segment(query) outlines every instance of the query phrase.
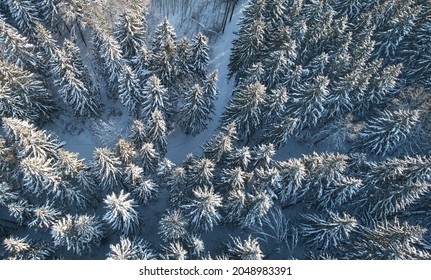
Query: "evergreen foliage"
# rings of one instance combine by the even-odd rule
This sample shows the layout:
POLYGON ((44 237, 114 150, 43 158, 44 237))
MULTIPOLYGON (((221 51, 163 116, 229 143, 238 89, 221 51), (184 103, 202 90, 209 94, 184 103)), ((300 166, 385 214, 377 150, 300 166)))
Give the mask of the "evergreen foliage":
POLYGON ((123 235, 126 236, 130 233, 136 231, 139 224, 138 213, 135 208, 138 207, 136 203, 133 199, 129 199, 131 193, 125 193, 122 189, 118 196, 114 193, 107 195, 104 201, 106 212, 103 217, 103 221, 105 221, 110 225, 112 229, 117 230, 123 235))
POLYGON ((116 25, 115 32, 115 38, 119 43, 126 58, 130 58, 136 56, 141 48, 145 46, 147 26, 146 15, 144 12, 139 9, 137 11, 133 11, 130 9, 126 9, 125 13, 121 15, 116 25))
POLYGON ((193 194, 192 198, 188 203, 183 205, 183 208, 187 211, 187 215, 190 219, 191 225, 195 231, 197 230, 201 230, 205 232, 212 231, 213 227, 219 223, 221 219, 221 216, 218 210, 222 204, 222 197, 218 193, 214 193, 213 187, 198 187, 193 190, 193 194))

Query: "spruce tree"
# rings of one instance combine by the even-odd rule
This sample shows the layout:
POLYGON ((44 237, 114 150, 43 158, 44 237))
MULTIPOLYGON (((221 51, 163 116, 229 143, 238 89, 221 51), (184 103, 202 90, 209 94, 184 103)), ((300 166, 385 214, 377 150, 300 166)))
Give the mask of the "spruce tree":
POLYGON ((264 103, 264 98, 266 89, 264 85, 263 85, 258 82, 240 88, 234 93, 234 97, 230 101, 221 117, 221 121, 222 125, 227 125, 232 122, 236 122, 238 133, 245 138, 250 137, 260 126, 262 119, 262 107, 264 103))
POLYGON ((17 143, 20 158, 24 158, 26 157, 43 159, 48 158, 56 158, 58 149, 59 149, 65 144, 56 138, 42 130, 35 129, 35 126, 26 121, 13 118, 3 118, 2 121, 5 134, 9 141, 17 143))
POLYGON ((192 72, 192 68, 189 61, 191 57, 191 48, 189 39, 187 37, 183 37, 179 42, 176 49, 175 64, 175 74, 179 81, 180 80, 185 79, 185 78, 190 76, 192 72))
POLYGON ((361 146, 377 156, 383 156, 389 154, 394 151, 408 139, 414 131, 415 125, 417 125, 419 121, 419 115, 418 111, 404 110, 397 110, 393 112, 385 110, 378 117, 370 119, 363 130, 360 134, 362 144, 361 146))
POLYGON ((180 210, 174 210, 172 211, 168 211, 161 219, 159 223, 159 236, 160 234, 162 239, 166 242, 173 241, 185 240, 188 234, 187 229, 188 225, 187 221, 180 210))
POLYGON ((153 38, 151 42, 151 52, 156 53, 167 48, 171 44, 175 42, 176 40, 176 34, 174 29, 171 25, 166 17, 165 17, 162 22, 156 28, 154 32, 153 38))
POLYGON ((211 160, 204 158, 197 160, 193 164, 190 176, 190 184, 192 188, 200 186, 212 186, 213 182, 215 167, 214 163, 211 160))
POLYGON ((84 2, 79 0, 68 0, 64 1, 59 1, 57 5, 58 16, 62 19, 59 23, 61 28, 65 29, 69 32, 71 36, 75 36, 79 33, 80 36, 84 41, 83 30, 87 24, 85 13, 86 9, 84 2))
POLYGON ((143 122, 140 120, 134 120, 134 121, 132 125, 129 137, 131 141, 135 146, 138 150, 141 147, 146 140, 145 130, 145 126, 143 122))
POLYGON ((190 56, 189 61, 191 62, 191 66, 193 70, 193 72, 202 77, 206 76, 206 71, 209 60, 209 55, 208 38, 204 35, 202 33, 198 33, 193 39, 190 49, 190 56))
POLYGON ((207 106, 208 104, 205 99, 202 87, 196 83, 191 89, 185 92, 183 103, 179 112, 179 116, 178 123, 181 129, 184 133, 188 135, 190 134, 194 136, 207 128, 207 122, 209 118, 210 110, 207 106))
POLYGON ((213 187, 208 188, 206 185, 205 187, 198 187, 194 189, 192 197, 188 203, 182 206, 186 210, 187 215, 190 219, 193 230, 197 231, 202 230, 205 232, 212 231, 214 226, 218 224, 221 220, 221 216, 218 210, 222 205, 222 197, 218 193, 214 193, 213 187))
POLYGON ((102 66, 105 72, 108 77, 108 83, 112 96, 117 96, 117 91, 118 83, 120 75, 124 72, 124 65, 123 52, 120 45, 116 39, 110 35, 96 29, 93 45, 95 46, 95 50, 102 63, 102 66))
POLYGON ((228 252, 232 257, 232 259, 243 260, 262 260, 264 257, 257 238, 253 240, 250 235, 247 239, 242 241, 240 238, 232 238, 233 240, 233 244, 229 244, 228 252))
POLYGON ((41 59, 40 55, 36 50, 36 46, 29 42, 27 38, 23 36, 14 28, 8 24, 0 18, 0 41, 1 45, 0 49, 2 52, 2 58, 3 58, 12 64, 14 64, 20 68, 24 69, 33 70, 37 70, 41 65, 41 59))
POLYGON ((100 181, 101 184, 104 189, 114 189, 122 185, 121 178, 122 172, 120 159, 117 157, 115 155, 112 151, 107 148, 96 148, 94 155, 93 166, 94 164, 94 172, 100 181))
POLYGON ((166 154, 167 150, 167 130, 165 120, 163 114, 159 110, 155 110, 151 115, 151 116, 145 130, 145 134, 148 140, 154 144, 156 152, 162 157, 166 154))
POLYGON ((327 215, 303 214, 303 222, 301 226, 302 235, 307 238, 307 243, 311 244, 313 247, 322 248, 322 250, 335 249, 343 243, 348 241, 352 233, 358 226, 357 220, 353 217, 345 213, 341 214, 330 212, 327 215))
POLYGON ((298 128, 300 129, 311 128, 317 125, 325 115, 325 105, 327 101, 327 97, 329 93, 328 86, 330 82, 327 77, 318 76, 310 83, 305 83, 291 92, 291 97, 287 109, 292 113, 291 117, 298 119, 298 128))
POLYGON ((153 143, 144 143, 141 148, 139 152, 142 162, 142 166, 146 174, 154 174, 157 170, 159 159, 159 155, 156 150, 153 143))
POLYGON ((115 35, 116 39, 120 44, 125 57, 131 58, 137 55, 142 47, 145 46, 146 36, 147 27, 146 14, 139 10, 137 11, 133 11, 130 9, 126 9, 125 13, 121 15, 116 25, 115 31, 115 35))
POLYGON ((94 245, 100 244, 100 241, 103 236, 102 226, 95 216, 81 215, 74 215, 76 216, 67 215, 56 222, 52 227, 51 233, 55 246, 62 246, 76 254, 80 255, 89 250, 94 245))
POLYGON ((221 128, 219 132, 211 139, 203 145, 203 151, 206 158, 212 160, 216 163, 218 163, 222 160, 224 160, 227 155, 234 149, 233 144, 237 139, 236 126, 234 122, 230 124, 221 128))
POLYGON ((136 231, 139 224, 138 213, 135 208, 138 207, 136 203, 133 199, 129 199, 131 193, 124 193, 123 189, 118 196, 114 193, 108 195, 104 200, 106 211, 102 219, 110 225, 112 229, 120 231, 121 235, 126 236, 130 233, 136 231))
POLYGON ((152 75, 147 81, 145 85, 142 90, 142 101, 143 99, 141 114, 142 118, 146 120, 150 119, 152 114, 156 111, 158 111, 163 114, 164 117, 166 117, 170 109, 169 98, 168 100, 167 90, 164 86, 161 81, 156 75, 152 75))
POLYGON ((36 25, 40 20, 38 16, 37 6, 33 2, 29 0, 8 0, 3 2, 7 8, 9 13, 17 27, 24 35, 32 39, 34 39, 36 32, 36 25))
POLYGON ((79 56, 79 49, 69 41, 65 41, 63 49, 57 52, 56 57, 53 62, 53 66, 51 70, 55 77, 55 84, 60 87, 59 92, 64 101, 71 106, 75 114, 80 116, 93 115, 98 115, 98 111, 99 105, 96 99, 96 95, 93 88, 91 88, 91 82, 87 70, 79 56))
POLYGON ((150 248, 150 244, 146 241, 139 238, 135 238, 131 240, 125 237, 121 237, 120 242, 114 245, 112 243, 109 247, 110 251, 107 255, 107 260, 153 260, 157 259, 157 255, 154 250, 150 248))
POLYGON ((142 103, 143 99, 142 93, 138 77, 131 67, 126 64, 125 63, 121 72, 118 78, 118 91, 119 97, 123 105, 128 108, 129 112, 135 116, 137 116, 140 108, 140 104, 142 103))
POLYGON ((42 78, 35 74, 17 67, 14 65, 0 59, 0 109, 0 117, 18 118, 32 122, 45 122, 51 119, 56 109, 52 99, 52 96, 41 81, 42 78))
POLYGON ((265 45, 265 40, 267 28, 264 18, 267 0, 251 0, 247 6, 245 6, 243 11, 244 17, 240 19, 239 26, 239 31, 237 32, 238 38, 234 39, 228 66, 229 70, 228 77, 230 78, 236 75, 236 82, 237 82, 244 77, 244 72, 261 59, 262 51, 265 45))

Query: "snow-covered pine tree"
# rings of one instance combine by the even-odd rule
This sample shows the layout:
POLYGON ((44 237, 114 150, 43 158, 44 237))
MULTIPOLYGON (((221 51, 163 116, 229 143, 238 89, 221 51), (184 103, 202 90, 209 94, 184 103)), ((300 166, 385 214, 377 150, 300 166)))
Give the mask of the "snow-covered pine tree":
POLYGON ((187 187, 188 177, 185 168, 181 167, 176 167, 167 178, 166 183, 170 193, 170 200, 173 204, 173 205, 177 206, 181 204, 188 199, 189 195, 192 191, 187 187))
POLYGON ((96 94, 92 92, 94 89, 88 87, 91 81, 89 78, 88 73, 78 54, 80 50, 66 43, 65 47, 68 45, 67 49, 74 50, 74 52, 66 53, 66 48, 57 52, 56 57, 52 63, 51 70, 55 78, 55 84, 60 87, 59 92, 65 103, 72 107, 74 113, 80 116, 93 115, 98 115, 99 104, 98 103, 96 94))
POLYGON ((228 165, 228 166, 237 167, 237 166, 242 168, 243 170, 247 170, 251 161, 251 156, 252 158, 251 152, 248 146, 244 146, 239 148, 235 148, 227 155, 227 159, 226 161, 228 165))
POLYGON ((18 118, 32 122, 42 123, 52 119, 51 114, 55 112, 56 108, 53 102, 53 98, 41 81, 41 77, 28 71, 21 69, 14 65, 0 59, 0 109, 0 117, 18 118))
POLYGON ((151 43, 151 50, 154 54, 168 47, 168 44, 174 43, 176 40, 176 34, 174 28, 169 22, 169 20, 165 17, 161 23, 156 27, 151 43))
POLYGON ((64 144, 56 138, 42 130, 35 129, 35 126, 26 121, 13 118, 3 118, 2 121, 6 138, 11 142, 17 143, 18 147, 19 157, 24 158, 28 157, 35 158, 56 158, 57 152, 64 144))
POLYGON ((207 106, 209 102, 206 102, 203 90, 199 84, 195 84, 195 85, 185 92, 183 98, 183 104, 180 108, 178 120, 178 124, 184 134, 195 136, 207 128, 207 122, 210 118, 209 115, 211 110, 207 106))
POLYGON ((228 244, 228 251, 232 259, 243 260, 263 260, 264 256, 257 238, 252 239, 250 235, 247 239, 242 241, 240 238, 232 238, 233 244, 228 244))
POLYGON ((201 238, 200 236, 192 234, 191 236, 190 234, 186 240, 186 247, 188 247, 188 250, 190 257, 191 255, 190 259, 204 259, 209 258, 209 254, 205 252, 205 246, 204 242, 201 238))
POLYGON ((396 58, 400 63, 402 59, 404 74, 408 85, 423 85, 428 88, 431 86, 430 72, 431 58, 431 52, 427 47, 431 41, 431 36, 430 23, 428 19, 430 7, 428 2, 421 2, 418 8, 418 13, 415 14, 414 23, 415 23, 413 27, 403 39, 400 43, 399 50, 400 55, 396 58))
POLYGON ((94 155, 93 163, 94 167, 94 172, 100 181, 102 187, 107 190, 114 189, 122 185, 121 176, 122 176, 121 161, 112 151, 107 148, 96 148, 94 155))
POLYGON ((58 7, 61 0, 41 0, 37 2, 37 7, 39 11, 40 16, 47 25, 53 30, 54 26, 59 23, 57 22, 60 20, 58 16, 58 7))
POLYGON ((306 242, 319 249, 325 251, 329 249, 335 249, 342 244, 350 239, 351 233, 358 227, 358 223, 356 219, 350 215, 345 213, 341 214, 330 212, 328 212, 327 215, 307 214, 300 215, 303 217, 303 222, 301 226, 301 234, 306 238, 306 242))
POLYGON ((13 202, 7 205, 9 215, 15 219, 18 225, 22 225, 25 223, 29 222, 31 218, 32 210, 33 206, 25 199, 21 199, 16 202, 13 202))
POLYGON ((8 24, 2 19, 0 17, 0 45, 1 57, 10 63, 15 65, 22 69, 26 69, 34 71, 41 67, 41 59, 40 55, 36 50, 36 46, 29 42, 27 38, 23 36, 14 28, 8 24))
POLYGON ((85 12, 86 12, 85 2, 81 0, 65 0, 63 1, 59 1, 56 7, 58 12, 58 16, 62 19, 59 22, 60 28, 65 29, 69 32, 72 37, 77 35, 78 32, 80 36, 84 41, 85 44, 84 36, 83 32, 85 27, 87 24, 85 12))
POLYGON ((225 159, 226 156, 232 151, 234 147, 234 143, 237 139, 236 125, 235 123, 231 123, 226 126, 222 127, 216 135, 206 143, 202 146, 205 157, 217 163, 225 159))
POLYGON ((217 86, 218 78, 218 70, 214 71, 208 75, 206 77, 203 81, 202 85, 204 98, 206 105, 209 110, 211 114, 215 113, 215 100, 218 98, 219 94, 219 90, 217 86))
POLYGON ((62 246, 76 254, 81 255, 87 251, 90 250, 93 245, 99 245, 103 235, 102 225, 95 216, 83 215, 77 215, 73 216, 68 214, 60 220, 56 221, 56 223, 52 225, 51 231, 51 235, 54 241, 54 246, 62 246))
POLYGON ((41 24, 38 23, 36 26, 37 33, 36 36, 37 46, 41 53, 43 57, 44 63, 49 66, 54 60, 59 49, 54 38, 53 39, 52 33, 41 24))
POLYGON ((254 168, 259 168, 268 169, 272 167, 273 165, 273 161, 272 157, 275 155, 276 151, 273 144, 263 144, 257 146, 253 149, 251 153, 252 155, 252 164, 254 168))
POLYGON ((125 169, 124 174, 124 179, 125 183, 131 186, 137 186, 144 178, 144 172, 143 168, 140 167, 133 163, 129 163, 125 169))
POLYGON ((282 118, 285 112, 287 100, 288 100, 288 93, 286 87, 280 87, 269 91, 265 97, 265 105, 262 111, 263 116, 268 124, 272 124, 274 121, 282 118))
POLYGON ((159 222, 159 234, 162 240, 166 242, 175 241, 185 240, 188 235, 188 225, 187 221, 180 210, 172 210, 174 211, 169 211, 163 216, 159 222))
POLYGON ((5 206, 9 204, 18 200, 18 192, 9 184, 5 182, 0 182, 0 204, 1 206, 5 206))
POLYGON ((180 242, 176 241, 169 243, 169 247, 165 247, 163 246, 165 253, 164 259, 169 260, 185 260, 189 257, 187 256, 188 252, 187 251, 180 242))
POLYGON ((131 67, 124 63, 122 72, 121 71, 118 80, 118 91, 119 97, 123 105, 128 108, 129 112, 135 116, 138 116, 140 109, 140 105, 143 100, 143 93, 140 86, 139 80, 137 74, 133 71, 131 67))
POLYGON ((126 9, 125 13, 120 16, 115 28, 115 37, 121 45, 125 57, 131 58, 137 55, 142 47, 145 46, 147 29, 147 23, 146 14, 138 8, 138 11, 134 11, 130 9, 126 9))
POLYGON ((22 177, 22 183, 25 191, 30 193, 38 197, 42 195, 45 190, 57 189, 61 183, 60 175, 54 167, 53 168, 54 163, 52 159, 47 159, 43 157, 27 157, 22 159, 20 165, 19 170, 22 177))
POLYGON ((156 75, 152 75, 147 81, 145 85, 142 90, 142 99, 143 101, 142 106, 141 115, 144 120, 149 120, 153 114, 156 110, 162 113, 165 118, 168 116, 170 110, 170 106, 167 89, 164 86, 161 81, 156 75))
POLYGON ((210 159, 202 158, 197 160, 196 160, 191 167, 191 171, 189 184, 193 188, 200 186, 212 186, 214 177, 215 165, 210 159))
POLYGON ((149 68, 150 56, 149 49, 148 51, 147 47, 144 46, 139 49, 137 54, 131 59, 130 60, 134 70, 137 74, 141 81, 145 79, 149 68))
POLYGON ((35 241, 26 236, 22 238, 11 236, 2 241, 6 251, 6 256, 9 256, 9 260, 43 260, 47 259, 52 258, 54 252, 54 248, 48 243, 35 241))
POLYGON ((61 214, 61 212, 53 207, 52 203, 48 201, 46 201, 44 205, 39 206, 32 209, 32 213, 33 219, 28 225, 30 227, 48 228, 49 229, 59 218, 61 214))
POLYGON ((149 203, 157 198, 158 188, 156 184, 152 179, 144 177, 142 177, 138 184, 133 186, 131 188, 133 196, 137 199, 137 201, 143 205, 148 205, 149 203))
POLYGON ((153 260, 157 259, 157 255, 154 250, 150 248, 150 244, 146 241, 139 238, 135 238, 131 240, 128 238, 121 237, 120 242, 114 245, 112 243, 110 246, 110 251, 107 255, 107 260, 153 260))
POLYGON ((134 145, 136 149, 138 149, 142 147, 142 145, 146 140, 145 131, 145 127, 144 123, 140 120, 134 120, 133 124, 132 125, 129 137, 131 141, 134 145))
POLYGON ((396 217, 393 222, 385 220, 377 225, 376 229, 368 229, 361 231, 359 235, 352 244, 348 251, 345 252, 345 258, 350 259, 373 260, 415 260, 430 259, 431 256, 427 245, 424 236, 426 229, 419 226, 413 226, 406 222, 401 223, 396 217))
POLYGON ((290 113, 292 118, 298 118, 298 129, 302 130, 302 129, 315 127, 318 123, 326 114, 325 106, 329 92, 328 86, 330 81, 327 77, 318 76, 310 83, 305 83, 294 89, 290 94, 291 97, 287 107, 290 113))
POLYGON ((191 64, 191 67, 194 73, 201 77, 205 77, 209 60, 209 55, 208 38, 204 35, 202 33, 198 33, 193 39, 190 49, 190 56, 189 60, 191 64))
POLYGON ((314 203, 316 202, 321 203, 325 200, 325 195, 329 194, 333 188, 337 189, 337 187, 341 189, 345 186, 345 191, 348 192, 349 188, 354 193, 360 185, 358 181, 358 186, 354 184, 355 180, 350 180, 352 184, 348 184, 349 178, 346 177, 345 172, 346 174, 348 156, 337 153, 313 153, 312 155, 304 157, 304 163, 307 168, 307 177, 305 178, 304 185, 307 190, 309 199, 314 203), (347 184, 343 184, 344 181, 347 184))
POLYGON ((246 209, 246 194, 244 190, 239 189, 235 189, 228 192, 227 198, 223 205, 224 219, 225 222, 237 225, 241 223, 243 219, 246 209))
POLYGON ((128 164, 133 163, 135 162, 137 157, 137 153, 133 144, 124 139, 120 139, 115 147, 115 151, 117 156, 119 157, 123 164, 127 165, 128 164))
POLYGON ((93 45, 98 57, 101 61, 103 69, 108 77, 107 79, 111 94, 114 97, 118 96, 117 91, 118 81, 119 77, 124 70, 124 64, 123 53, 120 45, 116 39, 112 36, 102 31, 96 29, 95 34, 93 40, 93 45))
POLYGON ((160 156, 159 155, 156 150, 153 143, 149 142, 146 143, 143 143, 141 148, 139 151, 140 157, 142 161, 142 166, 146 174, 154 174, 157 170, 158 165, 160 156))
POLYGON ((276 191, 278 198, 282 203, 286 202, 290 203, 294 203, 305 194, 304 185, 304 181, 307 175, 307 171, 303 161, 299 159, 290 159, 287 161, 279 163, 280 167, 279 166, 280 171, 279 172, 281 179, 280 188, 276 191))
POLYGON ((220 180, 218 188, 219 189, 223 190, 223 193, 228 193, 235 190, 245 190, 247 184, 250 180, 252 176, 252 174, 245 171, 239 166, 236 167, 231 169, 223 169, 220 176, 220 180))
POLYGON ((168 18, 164 18, 163 22, 158 26, 156 27, 151 44, 151 52, 149 64, 149 70, 160 78, 163 84, 169 87, 174 85, 175 72, 176 44, 176 35, 174 30, 167 19, 168 18))
POLYGON ((400 87, 399 82, 403 67, 403 64, 389 65, 385 67, 381 67, 381 62, 382 61, 378 61, 371 66, 373 71, 378 72, 372 76, 370 80, 369 89, 365 93, 364 99, 362 104, 358 104, 364 108, 359 108, 364 111, 368 109, 373 105, 377 105, 382 104, 389 98, 393 96, 397 93, 399 93, 400 87), (375 71, 380 69, 380 71, 375 71))
POLYGON ((244 8, 243 12, 244 16, 238 24, 239 26, 239 31, 237 32, 238 38, 234 39, 228 66, 229 70, 228 78, 232 78, 235 74, 237 83, 244 75, 244 72, 250 68, 250 66, 260 60, 262 54, 261 52, 264 48, 266 32, 266 25, 264 20, 264 16, 266 7, 266 0, 252 0, 244 8))
POLYGON ((279 148, 287 143, 288 139, 296 133, 298 125, 298 119, 290 117, 290 115, 286 114, 277 122, 269 123, 269 126, 264 129, 262 133, 262 142, 267 143, 273 143, 274 147, 279 148))
POLYGON ((129 164, 125 169, 124 173, 125 177, 124 179, 126 184, 128 184, 128 189, 130 189, 133 195, 138 201, 144 205, 150 204, 150 201, 155 199, 158 191, 157 186, 151 179, 145 177, 144 173, 144 169, 134 164, 129 164))
POLYGON ((129 199, 131 193, 124 193, 124 190, 122 190, 118 196, 114 193, 108 195, 104 200, 106 211, 103 217, 103 221, 105 221, 110 225, 112 229, 117 230, 122 234, 120 235, 126 236, 130 233, 136 231, 139 224, 138 212, 136 211, 137 205, 133 199, 129 199))
POLYGON ((9 13, 17 27, 20 32, 32 40, 36 34, 36 23, 40 21, 37 8, 39 8, 32 1, 28 0, 6 0, 1 2, 5 5, 9 13))
POLYGON ((289 54, 284 50, 279 50, 269 53, 263 60, 263 66, 265 70, 265 77, 264 84, 269 88, 275 88, 279 84, 284 83, 289 75, 291 66, 295 65, 293 61, 296 57, 289 57, 289 54))
POLYGON ((234 92, 234 96, 230 101, 221 117, 221 123, 223 127, 233 122, 236 122, 238 133, 243 140, 251 136, 260 126, 262 119, 262 108, 264 104, 264 99, 266 90, 265 86, 258 82, 249 85, 241 86, 234 92))
POLYGON ((167 150, 167 130, 165 120, 163 114, 157 109, 151 114, 151 118, 149 119, 148 124, 145 128, 145 134, 148 140, 154 144, 155 149, 158 154, 162 157, 166 154, 167 150))
POLYGON ((419 112, 416 110, 406 110, 400 109, 392 112, 387 110, 382 111, 378 117, 372 118, 368 121, 364 129, 360 134, 360 139, 361 143, 360 146, 368 150, 373 154, 379 156, 384 156, 393 152, 405 142, 414 132, 414 128, 419 122, 419 112))
POLYGON ((416 157, 408 157, 401 159, 391 159, 381 162, 375 162, 371 163, 370 170, 364 179, 364 183, 367 190, 362 200, 360 212, 369 214, 378 219, 383 218, 394 213, 404 210, 407 206, 412 204, 419 200, 424 194, 428 192, 430 185, 428 176, 423 176, 425 170, 429 170, 429 160, 420 159, 416 157))
POLYGON ((242 218, 240 220, 240 225, 243 227, 249 228, 253 227, 257 225, 261 225, 263 219, 267 214, 273 205, 273 202, 271 197, 266 190, 260 190, 254 187, 251 193, 246 194, 245 206, 242 218))
POLYGON ((179 42, 176 49, 175 64, 174 62, 175 68, 175 74, 178 79, 178 80, 182 80, 191 75, 192 71, 191 66, 189 60, 191 56, 191 48, 189 39, 187 37, 183 37, 179 42))
POLYGON ((213 188, 205 186, 203 187, 199 186, 193 190, 193 195, 189 202, 183 205, 182 208, 186 210, 186 214, 190 219, 192 228, 195 231, 203 230, 205 232, 212 231, 214 226, 218 224, 221 220, 221 216, 218 210, 222 205, 222 198, 219 194, 214 192, 213 188))
POLYGON ((396 0, 398 1, 380 3, 374 11, 378 15, 374 15, 373 19, 375 20, 377 28, 374 35, 376 39, 376 46, 374 55, 379 58, 383 58, 389 62, 393 62, 397 59, 396 56, 399 50, 399 46, 415 26, 420 9, 418 6, 418 1, 410 0, 396 0))

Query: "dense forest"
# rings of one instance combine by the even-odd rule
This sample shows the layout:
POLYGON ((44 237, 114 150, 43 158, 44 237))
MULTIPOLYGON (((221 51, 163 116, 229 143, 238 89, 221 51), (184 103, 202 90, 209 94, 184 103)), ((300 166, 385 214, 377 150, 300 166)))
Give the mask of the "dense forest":
POLYGON ((0 0, 0 259, 242 259, 431 259, 431 207, 431 103, 431 2, 427 0, 224 0, 212 1, 166 0, 138 1, 64 0, 0 0), (205 139, 183 159, 171 152, 169 143, 179 139, 205 139), (213 47, 228 40, 226 68, 212 62, 222 56, 213 47), (68 142, 79 142, 86 137, 96 139, 92 147, 82 145, 80 150, 69 150, 68 142), (193 35, 177 36, 177 29, 192 29, 193 35), (82 157, 90 149, 91 158, 82 157))

